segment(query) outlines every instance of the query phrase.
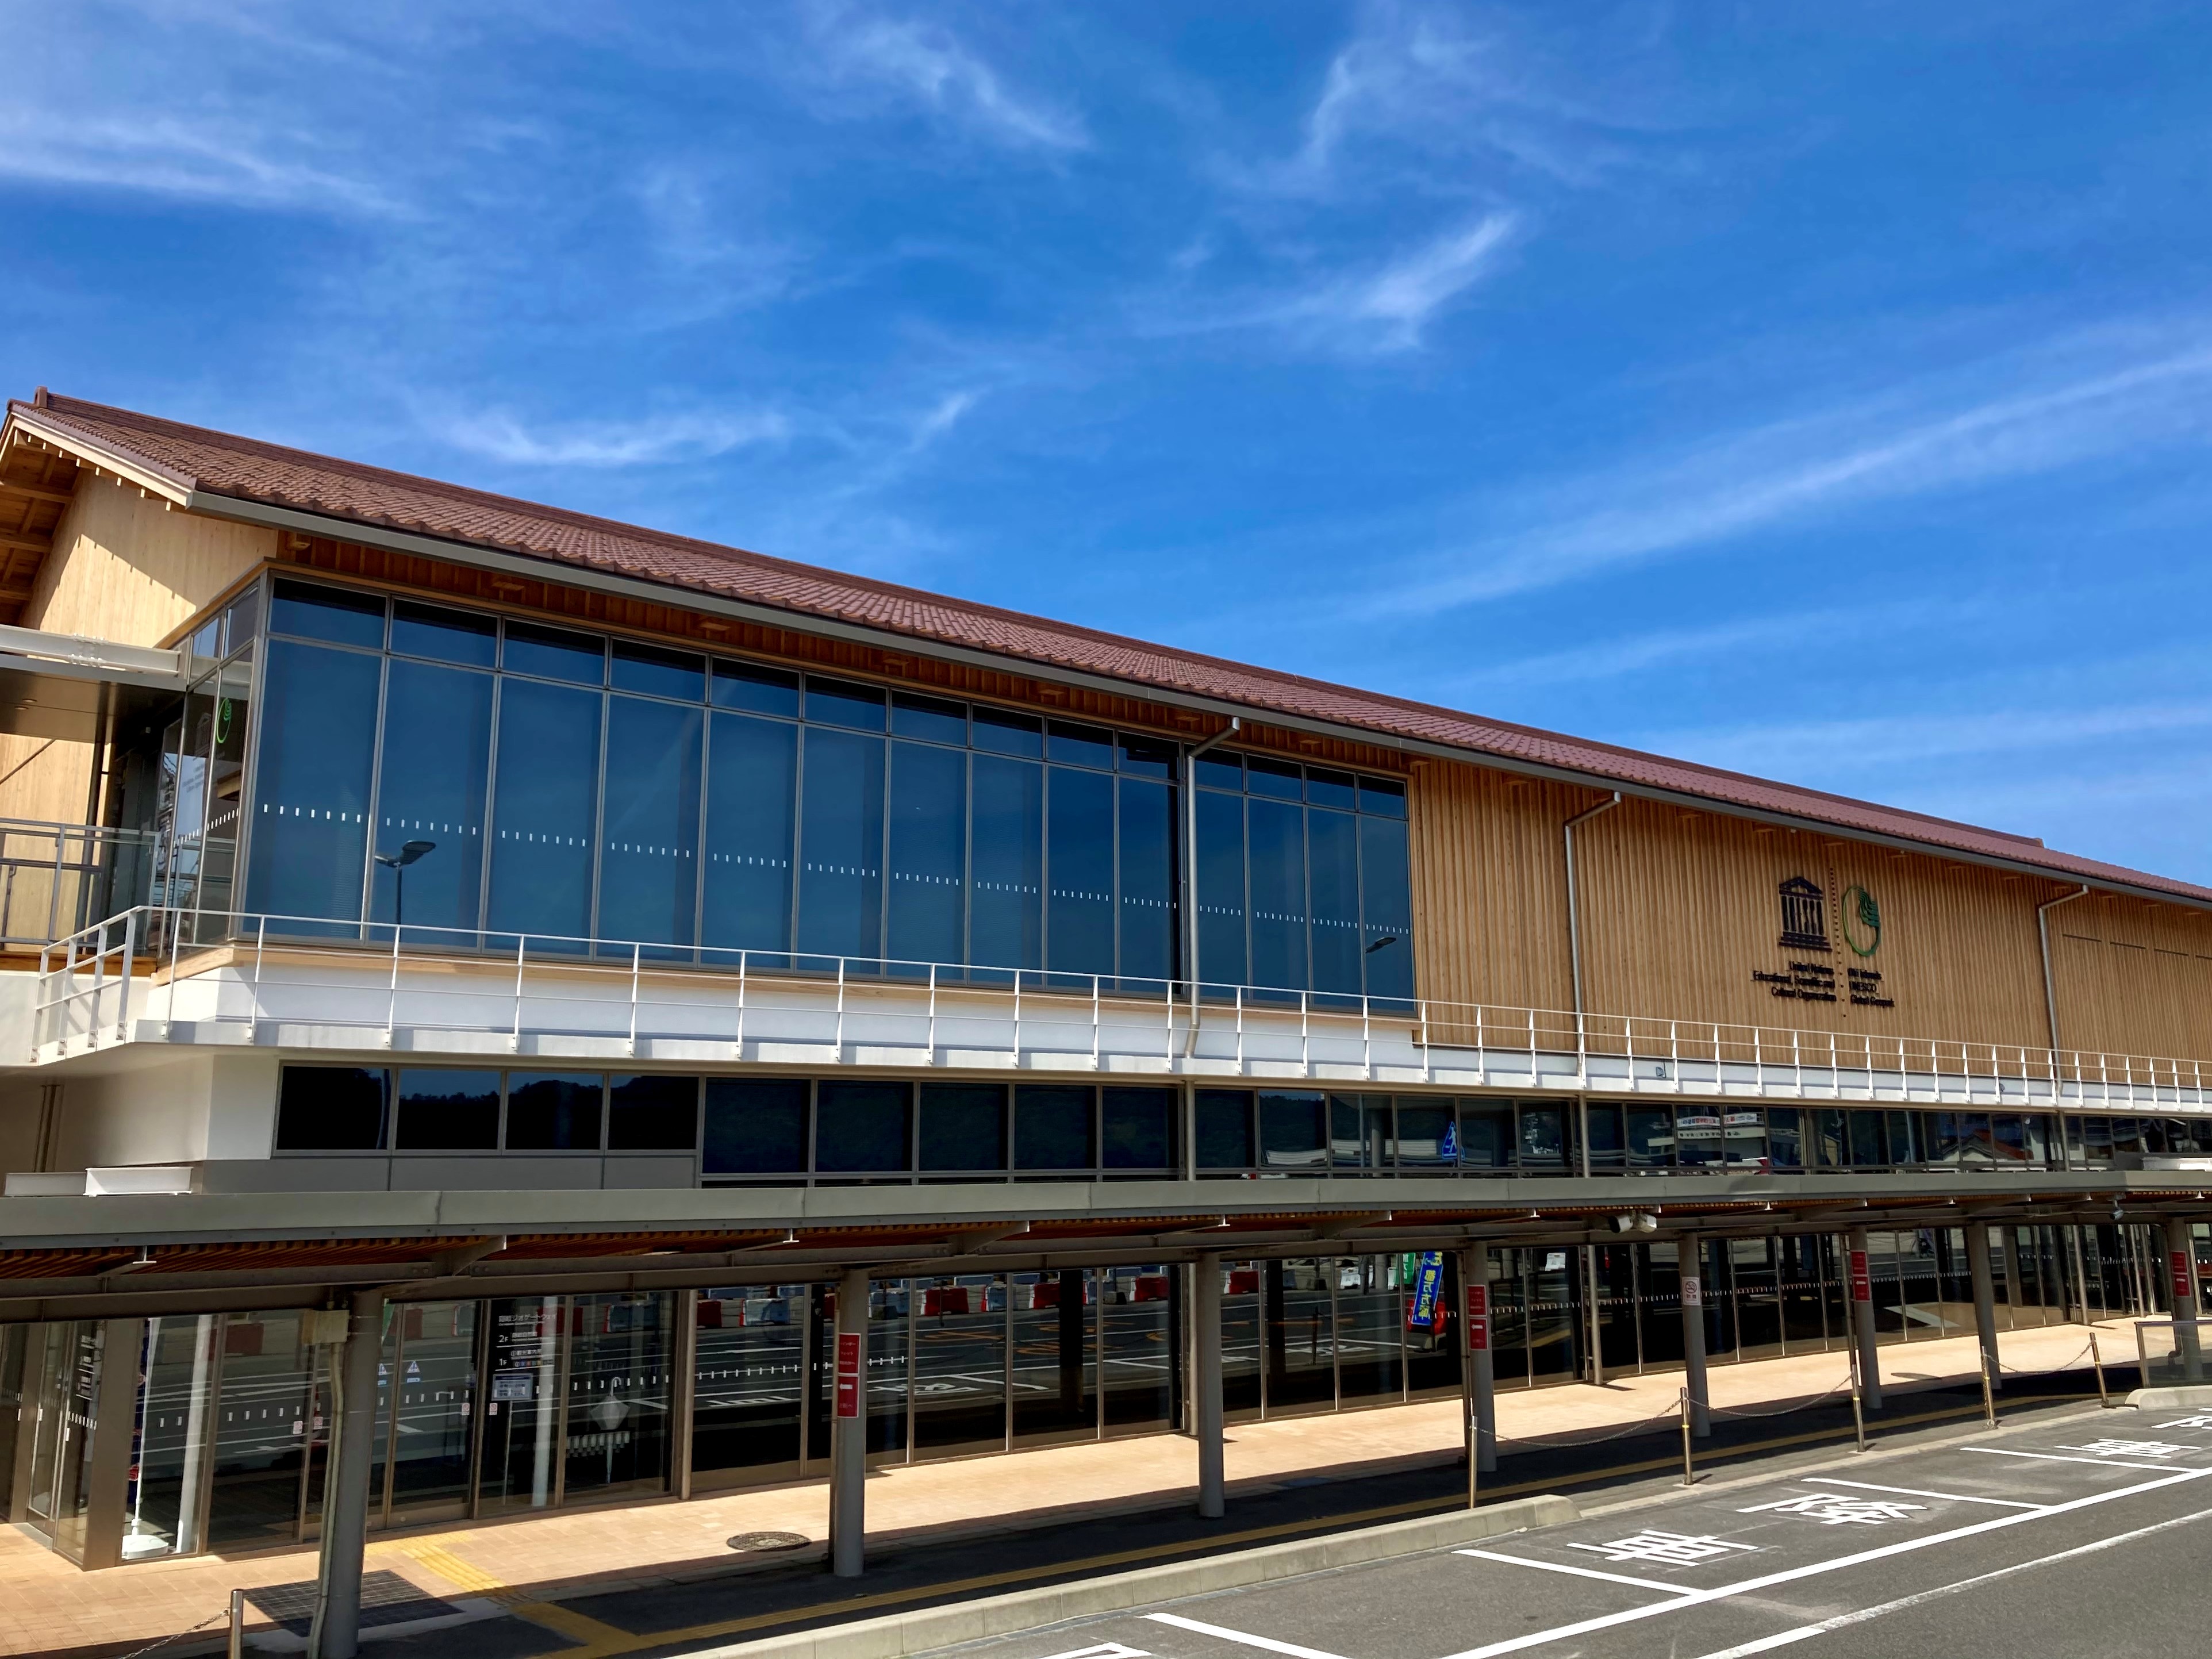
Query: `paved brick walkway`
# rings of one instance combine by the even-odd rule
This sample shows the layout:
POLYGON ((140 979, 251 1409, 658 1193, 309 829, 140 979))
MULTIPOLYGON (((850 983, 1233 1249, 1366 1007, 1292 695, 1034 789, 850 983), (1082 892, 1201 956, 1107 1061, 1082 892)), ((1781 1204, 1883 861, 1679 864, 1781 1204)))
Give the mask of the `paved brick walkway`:
MULTIPOLYGON (((740 1531, 785 1531, 819 1542, 826 1536, 827 1486, 819 1480, 692 1500, 573 1510, 520 1520, 396 1534, 371 1541, 368 1566, 393 1571, 441 1599, 490 1597, 527 1605, 531 1620, 560 1628, 562 1600, 598 1589, 729 1572, 736 1561, 724 1540, 740 1531)), ((871 1540, 942 1538, 1036 1527, 1054 1518, 1159 1508, 1191 1491, 1194 1458, 1186 1438, 1159 1436, 885 1469, 871 1476, 868 1495, 871 1540)), ((0 1528, 0 1655, 121 1653, 221 1613, 230 1590, 311 1579, 317 1567, 312 1547, 234 1558, 202 1557, 82 1573, 15 1528, 0 1528)), ((1456 1401, 1231 1425, 1226 1455, 1231 1500, 1301 1481, 1431 1463, 1455 1454, 1462 1441, 1456 1401)), ((1498 1413, 1510 1481, 1514 1440, 1613 1431, 1674 1411, 1680 1374, 1662 1373, 1608 1382, 1501 1392, 1498 1413)), ((1844 1382, 1844 1356, 1834 1353, 1713 1365, 1711 1387, 1716 1407, 1754 1410, 1821 1395, 1844 1382)), ((1893 1386, 1972 1377, 1978 1363, 1972 1338, 1883 1347, 1882 1374, 1893 1386)), ((2025 1372, 2086 1364, 2083 1328, 2062 1326, 2002 1334, 2005 1364, 2025 1372)), ((2132 1332, 2118 1321, 2099 1327, 2106 1355, 2133 1363, 2132 1332)))

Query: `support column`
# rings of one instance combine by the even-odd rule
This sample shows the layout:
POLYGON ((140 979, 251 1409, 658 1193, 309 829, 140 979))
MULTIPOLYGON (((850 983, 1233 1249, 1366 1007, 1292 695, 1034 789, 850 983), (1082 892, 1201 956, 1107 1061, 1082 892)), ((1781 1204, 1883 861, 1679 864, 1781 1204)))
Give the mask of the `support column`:
POLYGON ((1202 1518, 1221 1518, 1225 1510, 1223 1418, 1221 1297, 1223 1285, 1221 1256, 1212 1253, 1200 1255, 1194 1264, 1193 1321, 1195 1352, 1194 1421, 1197 1444, 1199 1512, 1202 1518))
POLYGON ((2184 1382, 2196 1383, 2203 1381, 2204 1370, 2198 1327, 2197 1279, 2192 1223, 2185 1217, 2169 1217, 2166 1224, 2175 1349, 2183 1369, 2184 1382))
POLYGON ((1881 1409, 1882 1394, 1876 1354, 1875 1329, 1866 1229, 1852 1228, 1846 1236, 1846 1277, 1851 1317, 1851 1334, 1857 1346, 1862 1402, 1867 1409, 1881 1409))
POLYGON ((1462 1249, 1461 1263, 1464 1330, 1464 1399, 1468 1413, 1468 1439, 1478 1474, 1493 1473, 1498 1468, 1493 1346, 1496 1313, 1491 1303, 1493 1267, 1491 1245, 1484 1241, 1462 1249))
POLYGON ((326 1480, 320 1551, 323 1612, 314 1659, 354 1659, 358 1651, 361 1590, 377 1399, 377 1372, 382 1346, 385 1298, 380 1290, 354 1293, 345 1342, 337 1359, 340 1396, 326 1480))
POLYGON ((1979 1348, 1985 1358, 1992 1391, 2001 1389, 2002 1380, 1995 1313, 1994 1291, 1988 1225, 1969 1218, 1965 1231, 1979 1348))
POLYGON ((866 1358, 869 1283, 866 1268, 849 1268, 839 1280, 835 1310, 831 1434, 831 1556, 834 1576, 856 1578, 864 1571, 866 1450, 867 1419, 866 1358))
POLYGON ((1694 1438, 1710 1437, 1711 1430, 1706 1357, 1705 1301, 1702 1285, 1703 1240, 1686 1236, 1677 1244, 1683 1344, 1686 1365, 1686 1387, 1690 1404, 1691 1431, 1694 1438))

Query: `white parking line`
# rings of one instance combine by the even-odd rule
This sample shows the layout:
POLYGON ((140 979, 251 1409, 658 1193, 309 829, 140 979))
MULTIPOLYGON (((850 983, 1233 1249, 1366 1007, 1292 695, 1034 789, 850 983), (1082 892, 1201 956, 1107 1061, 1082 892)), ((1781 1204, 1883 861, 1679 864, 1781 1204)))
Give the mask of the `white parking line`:
POLYGON ((1229 1642, 1286 1656, 1291 1659, 1340 1659, 1340 1656, 1201 1622, 1170 1613, 1153 1613, 1144 1615, 1149 1620, 1229 1642))
POLYGON ((2212 1469, 2161 1470, 2165 1479, 2092 1494, 2030 1511, 2013 1512, 1980 1522, 1707 1589, 1698 1589, 1671 1601, 1596 1617, 1462 1651, 1447 1659, 1486 1659, 1632 1622, 1701 1603, 1729 1598, 1977 1535, 2212 1476, 2212 1469))
POLYGON ((1530 1559, 1474 1548, 1460 1548, 1454 1553, 1634 1587, 1679 1595, 1691 1593, 1690 1586, 1648 1580, 1564 1564, 1530 1559))
POLYGON ((1955 1501, 2026 1510, 2041 1509, 2046 1506, 2038 1504, 1901 1487, 1844 1480, 1821 1474, 1810 1474, 1799 1479, 1800 1484, 1818 1484, 1903 1495, 1918 1496, 1955 1501))
POLYGON ((2042 1461, 2054 1461, 2085 1464, 2098 1467, 2111 1467, 2172 1472, 2177 1466, 2116 1459, 2035 1452, 1990 1447, 1969 1446, 1959 1449, 1966 1451, 2042 1461))
POLYGON ((1700 1659, 1741 1659, 1957 1593, 1969 1588, 2039 1567, 2108 1549, 2166 1530, 2212 1517, 2212 1510, 2205 1510, 2021 1563, 1850 1613, 1704 1656, 1700 1659))

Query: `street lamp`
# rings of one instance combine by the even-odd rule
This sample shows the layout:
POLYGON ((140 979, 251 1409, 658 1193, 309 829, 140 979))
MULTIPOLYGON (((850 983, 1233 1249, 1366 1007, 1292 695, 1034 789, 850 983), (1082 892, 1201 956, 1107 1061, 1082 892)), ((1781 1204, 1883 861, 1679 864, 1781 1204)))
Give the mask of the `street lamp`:
POLYGON ((404 869, 435 848, 436 842, 428 840, 410 840, 404 844, 397 855, 374 854, 375 863, 394 870, 396 888, 395 904, 395 922, 404 927, 404 869))

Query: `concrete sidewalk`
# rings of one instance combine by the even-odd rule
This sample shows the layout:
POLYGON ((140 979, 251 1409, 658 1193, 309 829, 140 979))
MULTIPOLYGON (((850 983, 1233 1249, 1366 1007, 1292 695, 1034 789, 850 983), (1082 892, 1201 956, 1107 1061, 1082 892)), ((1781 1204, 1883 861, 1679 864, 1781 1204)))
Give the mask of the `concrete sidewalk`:
MULTIPOLYGON (((741 1531, 797 1533, 817 1547, 827 1536, 827 1485, 819 1480, 677 1503, 667 1500, 393 1534, 372 1540, 368 1563, 439 1599, 497 1599, 535 1622, 592 1641, 591 1620, 568 1616, 559 1602, 621 1586, 675 1583, 748 1571, 725 1540, 741 1531)), ((1170 1505, 1192 1492, 1195 1459, 1187 1438, 1164 1435, 883 1469, 868 1481, 869 1533, 875 1547, 1010 1533, 1170 1505)), ((0 1654, 124 1652, 220 1614, 231 1589, 297 1583, 316 1574, 313 1547, 234 1558, 200 1557, 84 1574, 15 1529, 0 1529, 0 1654)), ((1226 1452, 1233 1529, 1237 1498, 1453 1461, 1462 1444, 1458 1401, 1449 1401, 1232 1425, 1226 1452)), ((1680 1373, 1622 1377, 1601 1388, 1569 1384, 1498 1395, 1503 1483, 1512 1481, 1516 1443, 1613 1434, 1674 1411, 1680 1373)), ((1841 1352, 1714 1365, 1710 1387, 1717 1411, 1779 1412, 1843 1387, 1848 1362, 1841 1352)), ((1882 1348, 1882 1377, 1893 1388, 1972 1379, 1978 1365, 1971 1337, 1882 1348)), ((2006 1366, 2027 1373, 2086 1365, 2085 1328, 2058 1326, 2002 1335, 2006 1366)), ((2100 1326, 2105 1352, 2132 1362, 2132 1339, 2124 1322, 2100 1326)))

